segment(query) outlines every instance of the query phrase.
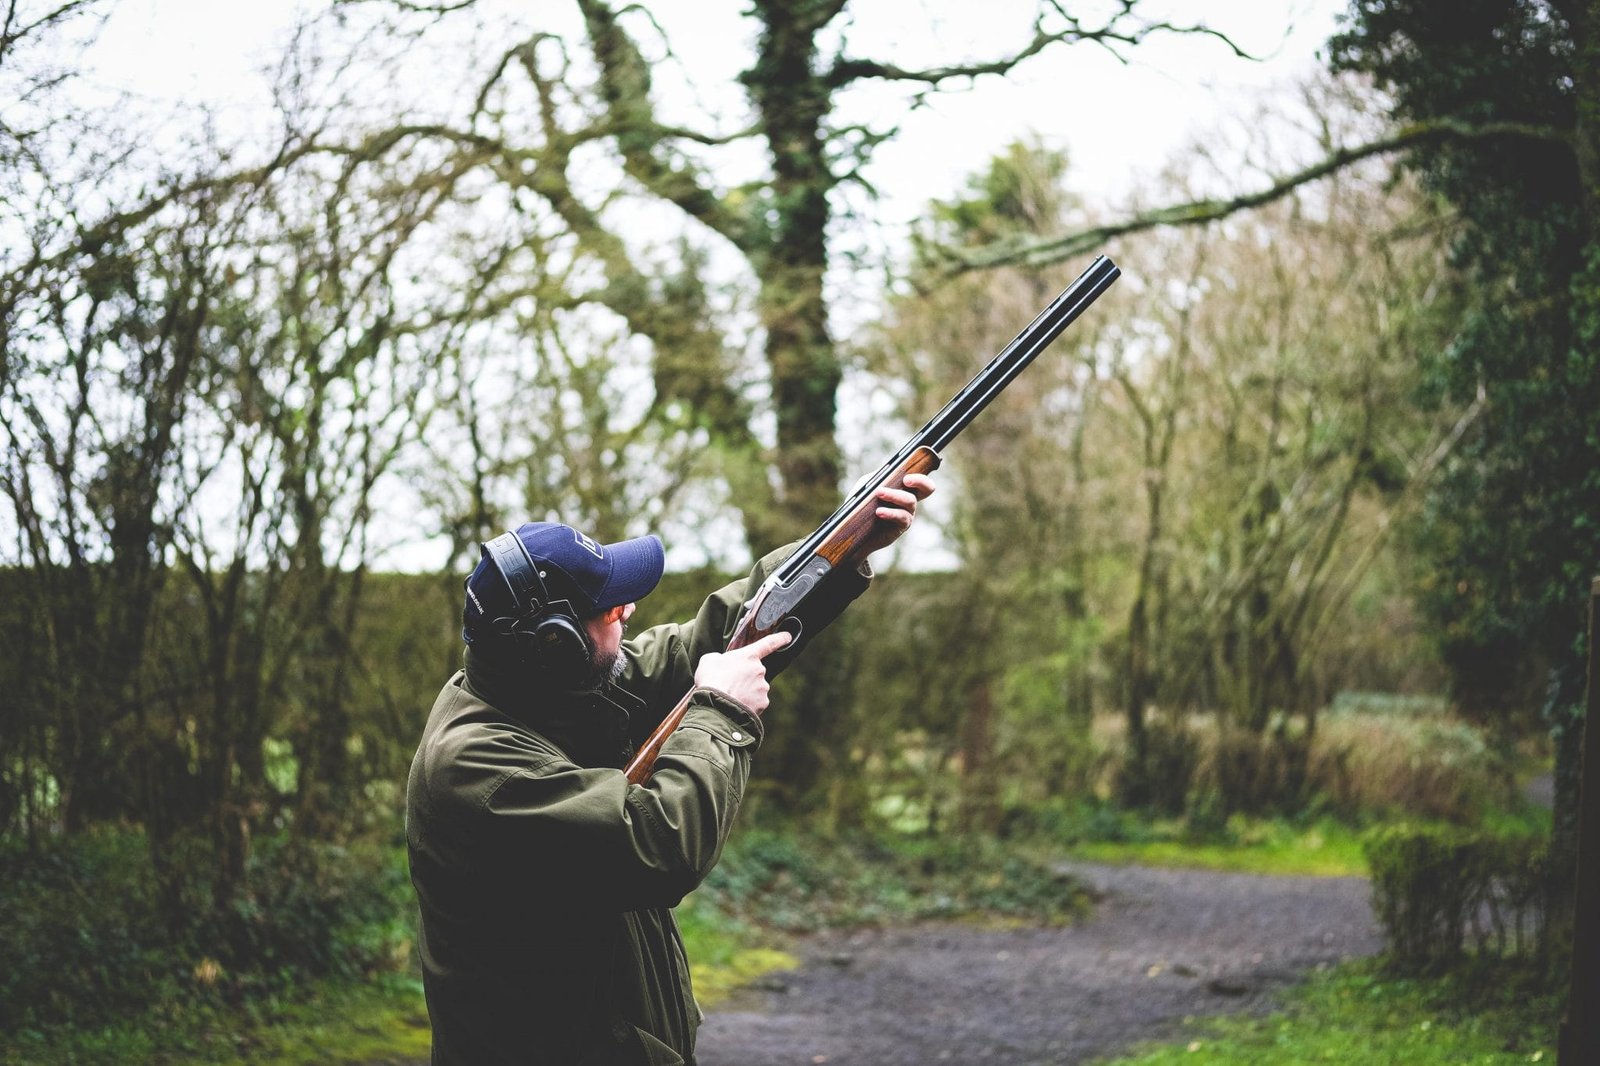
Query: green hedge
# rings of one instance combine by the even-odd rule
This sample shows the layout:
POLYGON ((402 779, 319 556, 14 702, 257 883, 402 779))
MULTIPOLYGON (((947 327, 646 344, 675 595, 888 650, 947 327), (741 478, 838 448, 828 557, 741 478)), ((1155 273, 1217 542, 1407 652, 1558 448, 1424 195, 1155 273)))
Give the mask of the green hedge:
POLYGON ((1542 958, 1548 951, 1545 901, 1549 870, 1546 840, 1535 837, 1510 837, 1449 826, 1399 824, 1375 829, 1363 840, 1374 894, 1374 908, 1384 932, 1389 959, 1399 969, 1412 972, 1440 971, 1456 965, 1468 954, 1542 958))

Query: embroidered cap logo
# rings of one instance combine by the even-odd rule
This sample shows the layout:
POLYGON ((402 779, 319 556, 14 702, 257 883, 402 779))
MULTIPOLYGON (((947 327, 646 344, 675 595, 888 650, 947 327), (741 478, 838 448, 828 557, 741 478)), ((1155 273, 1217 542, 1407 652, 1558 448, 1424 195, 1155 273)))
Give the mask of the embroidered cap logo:
POLYGON ((598 559, 604 559, 603 551, 599 544, 587 535, 575 529, 574 528, 573 532, 577 542, 598 559))

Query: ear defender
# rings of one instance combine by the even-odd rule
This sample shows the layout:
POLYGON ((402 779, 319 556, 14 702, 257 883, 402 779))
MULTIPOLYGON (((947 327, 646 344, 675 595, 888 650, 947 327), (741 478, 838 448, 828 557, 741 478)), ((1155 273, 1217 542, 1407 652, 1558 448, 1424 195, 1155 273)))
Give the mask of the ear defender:
POLYGON ((512 597, 513 615, 494 618, 491 626, 495 632, 514 640, 522 661, 532 666, 547 680, 558 685, 577 683, 589 668, 593 655, 589 640, 567 600, 552 601, 541 575, 520 539, 514 532, 507 532, 482 545, 482 552, 491 559, 505 581, 512 597))

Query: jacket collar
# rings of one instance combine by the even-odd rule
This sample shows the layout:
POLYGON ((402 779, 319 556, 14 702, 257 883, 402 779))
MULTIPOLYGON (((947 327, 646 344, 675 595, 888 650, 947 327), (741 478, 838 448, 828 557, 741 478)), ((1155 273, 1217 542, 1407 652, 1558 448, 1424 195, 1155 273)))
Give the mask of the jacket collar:
POLYGON ((645 701, 611 682, 596 691, 562 692, 541 685, 524 670, 488 660, 469 646, 466 650, 465 679, 467 690, 502 712, 557 744, 576 762, 585 766, 623 766, 631 756, 630 726, 645 710, 645 701))

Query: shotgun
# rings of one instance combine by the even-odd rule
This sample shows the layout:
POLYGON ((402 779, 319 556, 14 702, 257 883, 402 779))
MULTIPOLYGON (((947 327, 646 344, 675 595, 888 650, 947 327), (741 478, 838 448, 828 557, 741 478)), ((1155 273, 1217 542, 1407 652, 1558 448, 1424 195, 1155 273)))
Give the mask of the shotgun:
MULTIPOLYGON (((1086 271, 1045 309, 869 478, 864 480, 816 530, 812 532, 764 582, 742 608, 726 648, 732 651, 778 631, 790 631, 798 641, 797 607, 836 567, 858 563, 855 553, 876 522, 876 492, 883 487, 900 488, 907 474, 932 472, 941 464, 940 452, 1074 320, 1119 277, 1120 271, 1106 256, 1098 256, 1086 271)), ((690 704, 691 689, 667 715, 624 769, 633 784, 643 784, 649 777, 663 745, 680 724, 690 704)))

